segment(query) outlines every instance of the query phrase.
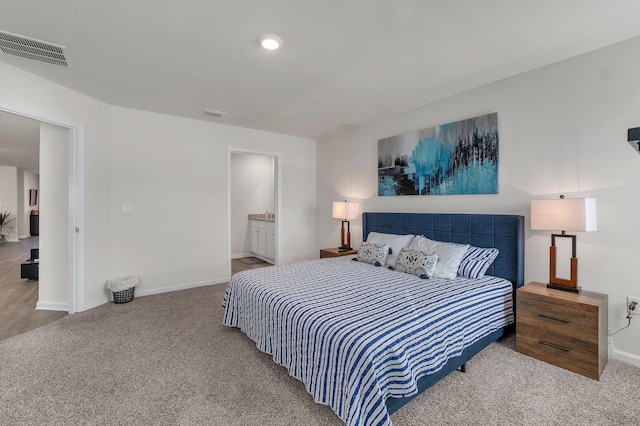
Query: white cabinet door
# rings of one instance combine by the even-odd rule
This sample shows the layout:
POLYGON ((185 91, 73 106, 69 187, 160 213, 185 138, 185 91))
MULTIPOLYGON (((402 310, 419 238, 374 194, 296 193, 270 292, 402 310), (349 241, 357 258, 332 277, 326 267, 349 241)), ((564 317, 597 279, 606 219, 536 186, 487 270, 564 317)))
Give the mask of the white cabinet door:
POLYGON ((275 223, 271 222, 267 224, 266 235, 266 249, 265 256, 270 259, 275 259, 275 223))
POLYGON ((258 254, 258 231, 259 233, 257 221, 253 220, 249 221, 250 244, 250 251, 255 254, 258 254))
POLYGON ((262 221, 258 221, 258 247, 257 254, 261 256, 266 256, 266 222, 262 221))

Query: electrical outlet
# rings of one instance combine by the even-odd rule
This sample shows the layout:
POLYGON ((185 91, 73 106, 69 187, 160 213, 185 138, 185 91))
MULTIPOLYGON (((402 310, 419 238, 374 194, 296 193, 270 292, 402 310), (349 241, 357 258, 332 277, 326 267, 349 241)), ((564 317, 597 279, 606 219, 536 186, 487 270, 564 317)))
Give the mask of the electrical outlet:
POLYGON ((193 254, 193 261, 195 262, 199 261, 199 253, 195 252, 193 254))
POLYGON ((627 311, 631 310, 631 305, 632 307, 633 302, 637 302, 635 307, 632 311, 634 315, 640 315, 640 297, 637 297, 627 296, 627 311))
POLYGON ((175 264, 175 255, 171 254, 168 257, 168 262, 171 264, 175 264))

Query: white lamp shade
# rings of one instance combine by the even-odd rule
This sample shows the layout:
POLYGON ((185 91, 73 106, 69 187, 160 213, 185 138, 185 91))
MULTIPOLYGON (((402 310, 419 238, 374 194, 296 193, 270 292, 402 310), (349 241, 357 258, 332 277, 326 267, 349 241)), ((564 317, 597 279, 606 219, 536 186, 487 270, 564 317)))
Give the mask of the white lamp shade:
POLYGON ((359 212, 359 203, 350 203, 345 201, 343 202, 333 202, 333 211, 332 216, 334 219, 349 220, 354 220, 358 218, 359 212))
POLYGON ((597 230, 596 211, 596 200, 592 198, 581 198, 577 199, 539 200, 532 200, 531 205, 531 230, 577 231, 588 232, 597 230))

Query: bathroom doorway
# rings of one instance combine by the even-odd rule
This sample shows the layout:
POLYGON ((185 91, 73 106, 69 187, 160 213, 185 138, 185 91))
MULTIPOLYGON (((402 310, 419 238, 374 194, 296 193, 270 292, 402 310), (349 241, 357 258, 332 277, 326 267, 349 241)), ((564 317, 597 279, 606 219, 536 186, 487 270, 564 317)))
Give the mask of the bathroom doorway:
POLYGON ((278 254, 278 213, 279 207, 278 188, 279 176, 278 158, 277 154, 234 149, 230 149, 228 159, 228 217, 229 253, 229 276, 241 270, 277 264, 278 254))

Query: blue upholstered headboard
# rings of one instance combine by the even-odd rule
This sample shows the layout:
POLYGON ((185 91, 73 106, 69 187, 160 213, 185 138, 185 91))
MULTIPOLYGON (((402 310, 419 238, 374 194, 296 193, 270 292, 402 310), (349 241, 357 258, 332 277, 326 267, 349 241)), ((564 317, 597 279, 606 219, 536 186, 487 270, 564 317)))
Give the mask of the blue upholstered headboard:
POLYGON ((516 288, 524 285, 524 216, 514 215, 468 214, 397 213, 388 213, 366 212, 362 214, 363 236, 364 242, 369 232, 422 235, 428 238, 441 241, 469 244, 479 247, 494 247, 499 249, 499 255, 486 274, 504 278, 512 282, 516 288))

